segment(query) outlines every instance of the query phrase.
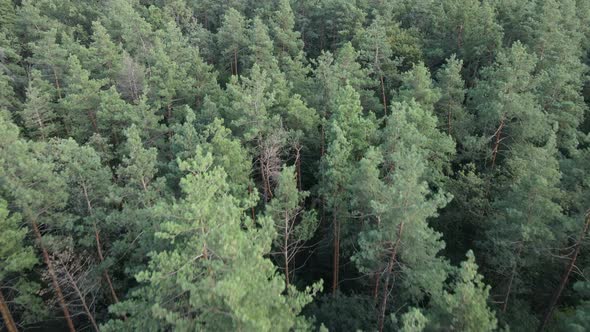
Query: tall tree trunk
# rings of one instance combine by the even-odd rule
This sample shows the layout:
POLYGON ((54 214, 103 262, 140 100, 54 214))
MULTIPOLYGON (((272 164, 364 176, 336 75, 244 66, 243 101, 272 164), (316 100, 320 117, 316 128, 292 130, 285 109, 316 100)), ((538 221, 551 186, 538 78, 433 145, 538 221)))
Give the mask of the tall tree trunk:
POLYGON ((457 47, 460 48, 462 47, 463 41, 463 34, 464 26, 461 24, 458 28, 457 43, 457 47))
POLYGON ((548 308, 544 316, 541 326, 539 327, 539 331, 543 331, 546 327, 550 320, 555 307, 563 291, 569 280, 569 277, 575 265, 576 261, 581 249, 581 245, 587 234, 588 230, 590 226, 590 210, 588 210, 586 214, 586 220, 581 232, 575 245, 575 249, 568 264, 564 273, 561 279, 560 283, 553 296, 551 300, 548 308))
POLYGON ((449 106, 449 110, 447 114, 448 133, 449 136, 451 136, 452 127, 451 123, 452 117, 452 113, 449 106))
POLYGON ((38 121, 36 121, 39 127, 43 141, 47 140, 46 139, 45 127, 41 116, 38 111, 38 109, 35 109, 36 119, 38 121))
POLYGON ((98 126, 96 118, 96 114, 92 111, 88 111, 87 114, 91 122, 94 133, 98 134, 99 133, 98 126))
POLYGON ((8 332, 17 332, 18 330, 12 316, 10 312, 7 304, 4 298, 0 287, 0 312, 2 316, 3 320, 8 332))
POLYGON ((297 185, 297 189, 300 190, 302 189, 302 185, 301 164, 301 155, 300 150, 301 152, 301 147, 302 146, 298 145, 295 147, 296 153, 296 158, 295 163, 296 167, 297 185))
POLYGON ((378 292, 380 284, 380 274, 379 272, 375 272, 374 275, 374 281, 373 286, 374 284, 373 291, 373 298, 375 302, 376 303, 377 303, 378 297, 378 292))
POLYGON ((381 74, 380 79, 381 83, 382 97, 384 109, 384 115, 387 116, 387 103, 385 91, 384 80, 383 74, 382 76, 381 74))
MULTIPOLYGON (((253 206, 251 208, 251 216, 253 221, 255 221, 255 210, 253 206)), ((248 193, 251 194, 252 194, 252 187, 250 183, 248 186, 248 193)))
MULTIPOLYGON (((102 250, 102 246, 101 244, 99 231, 95 221, 93 221, 93 227, 95 238, 95 242, 99 259, 101 263, 104 263, 104 258, 102 250)), ((110 277, 107 269, 105 267, 103 274, 107 282, 112 298, 113 296, 114 303, 118 303, 119 301, 115 291, 110 277)), ((93 208, 89 198, 87 189, 85 185, 82 185, 84 196, 87 204, 87 208, 90 216, 94 215, 93 214, 93 208)))
POLYGON ((323 157, 325 153, 325 127, 323 124, 321 127, 321 133, 320 150, 320 157, 323 157))
POLYGON ((64 314, 64 318, 68 326, 70 332, 75 332, 75 328, 61 289, 58 282, 53 265, 51 261, 47 250, 42 240, 42 236, 40 232, 39 228, 35 220, 32 220, 32 226, 37 240, 42 251, 43 258, 46 265, 49 273, 52 280, 52 284, 57 297, 64 314))
POLYGON ((338 218, 336 217, 336 213, 334 213, 333 224, 333 237, 334 235, 333 244, 333 275, 332 292, 334 296, 338 288, 339 280, 339 269, 340 247, 340 224, 338 218))
POLYGON ((390 259, 388 263, 385 282, 383 288, 382 300, 379 312, 379 332, 383 332, 385 317, 386 310, 387 306, 387 300, 389 296, 390 280, 394 265, 396 261, 396 258, 404 228, 404 222, 401 222, 398 228, 398 232, 396 241, 392 249, 390 259))
MULTIPOLYGON (((503 303, 502 308, 502 313, 506 312, 512 288, 513 282, 517 272, 518 268, 518 262, 515 262, 510 276, 507 290, 505 294, 503 303)), ((521 241, 516 256, 517 261, 519 260, 521 255, 524 248, 524 242, 521 241)))
POLYGON ((266 185, 268 196, 269 194, 269 199, 272 199, 273 195, 270 180, 271 175, 270 172, 270 161, 267 161, 266 165, 265 163, 265 169, 266 177, 265 175, 266 181, 266 185))
POLYGON ((289 267, 289 237, 290 233, 288 212, 289 211, 285 210, 284 223, 284 242, 283 246, 284 262, 286 287, 287 293, 290 284, 289 267))
POLYGON ((53 66, 52 69, 54 76, 55 83, 56 89, 56 91, 58 95, 58 99, 62 99, 61 90, 59 81, 58 77, 57 72, 53 66))
POLYGON ((264 191, 264 196, 265 202, 268 202, 272 197, 272 193, 270 183, 270 173, 266 162, 263 161, 263 156, 261 155, 259 159, 260 169, 262 181, 262 183, 264 191))
POLYGON ((492 151, 492 168, 496 167, 495 166, 497 154, 499 150, 499 144, 500 146, 502 132, 504 125, 505 121, 503 115, 500 121, 500 123, 495 135, 495 142, 494 147, 492 151))
POLYGON ((80 299, 81 302, 85 312, 93 327, 96 332, 100 331, 94 318, 88 306, 84 297, 72 276, 68 270, 67 267, 64 267, 65 272, 68 279, 74 290, 80 299))
POLYGON ((237 52, 237 48, 235 48, 234 51, 234 59, 235 75, 238 76, 239 76, 238 73, 238 61, 237 52))

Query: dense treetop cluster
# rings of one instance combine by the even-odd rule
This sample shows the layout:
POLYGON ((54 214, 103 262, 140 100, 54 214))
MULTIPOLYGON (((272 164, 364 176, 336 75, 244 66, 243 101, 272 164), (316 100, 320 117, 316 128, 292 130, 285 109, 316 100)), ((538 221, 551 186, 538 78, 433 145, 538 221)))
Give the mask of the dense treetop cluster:
POLYGON ((590 0, 0 0, 0 329, 60 331, 526 331, 590 331, 590 86, 587 82, 590 48, 590 0))

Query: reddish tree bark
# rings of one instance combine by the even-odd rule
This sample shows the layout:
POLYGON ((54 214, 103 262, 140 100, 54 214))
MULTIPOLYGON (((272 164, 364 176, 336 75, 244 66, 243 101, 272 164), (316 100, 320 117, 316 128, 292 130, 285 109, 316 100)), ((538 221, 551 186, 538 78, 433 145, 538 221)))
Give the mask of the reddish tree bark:
POLYGON ((553 296, 551 300, 548 308, 544 316, 541 326, 539 327, 539 331, 543 331, 546 327, 550 320, 555 307, 563 291, 569 280, 569 277, 575 266, 576 261, 581 249, 581 245, 587 234, 590 226, 590 210, 588 210, 586 214, 586 219, 584 225, 574 246, 574 252, 572 253, 570 261, 561 279, 560 283, 553 296))
POLYGON ((32 225, 37 241, 41 249, 44 261, 46 265, 52 281, 52 284, 60 305, 64 314, 64 318, 68 326, 69 332, 76 332, 75 328, 61 289, 59 285, 55 271, 47 250, 42 240, 42 236, 40 232, 39 228, 35 220, 33 220, 32 225))
POLYGON ((398 228, 398 232, 396 241, 392 249, 390 259, 388 263, 386 277, 385 282, 383 287, 383 291, 382 300, 379 313, 379 332, 383 332, 385 318, 385 314, 387 306, 387 301, 389 296, 390 280, 393 269, 397 258, 397 254, 403 233, 404 227, 404 222, 401 222, 398 228))
MULTIPOLYGON (((103 257, 102 247, 100 239, 99 231, 95 222, 93 220, 93 227, 97 252, 100 262, 103 263, 104 261, 104 255, 103 257)), ((107 282, 112 297, 115 303, 119 303, 119 300, 114 289, 112 282, 107 269, 105 268, 103 274, 107 282)), ((91 216, 93 215, 93 208, 89 198, 87 189, 85 185, 82 185, 82 187, 87 206, 88 211, 91 216)))
POLYGON ((17 332, 18 330, 10 312, 7 304, 0 289, 0 312, 2 316, 3 320, 8 332, 17 332))

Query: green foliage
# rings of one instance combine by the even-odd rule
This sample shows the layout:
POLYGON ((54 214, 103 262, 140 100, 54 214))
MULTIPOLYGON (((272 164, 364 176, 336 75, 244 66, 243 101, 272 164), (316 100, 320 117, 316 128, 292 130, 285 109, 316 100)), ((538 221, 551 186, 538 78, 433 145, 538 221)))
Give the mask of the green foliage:
POLYGON ((19 112, 20 117, 22 118, 25 126, 32 137, 42 140, 46 140, 56 133, 57 127, 57 116, 53 108, 55 107, 52 102, 51 89, 46 82, 42 80, 40 72, 35 70, 31 74, 31 78, 27 90, 27 99, 22 111, 19 112))
POLYGON ((0 247, 0 287, 19 329, 36 328, 28 322, 52 320, 62 330, 62 317, 72 315, 71 330, 94 324, 108 330, 231 330, 264 331, 316 330, 487 331, 497 329, 583 330, 587 324, 585 284, 588 268, 588 212, 590 208, 589 89, 587 82, 590 44, 590 5, 585 0, 265 0, 257 1, 117 0, 95 1, 49 0, 0 1, 0 247), (332 297, 318 287, 331 279, 332 297))
POLYGON ((537 57, 529 53, 521 43, 516 42, 511 48, 499 54, 495 65, 482 69, 482 80, 472 92, 472 104, 475 109, 475 115, 478 119, 473 128, 474 138, 465 143, 469 150, 476 151, 488 162, 494 166, 503 155, 505 150, 512 145, 525 142, 538 143, 546 140, 551 130, 546 114, 541 110, 534 92, 537 80, 533 73, 537 62, 537 57))
POLYGON ((151 329, 169 327, 180 330, 202 328, 207 330, 240 329, 251 331, 286 330, 299 323, 296 316, 303 306, 311 300, 311 289, 305 293, 299 293, 291 288, 289 297, 281 295, 283 283, 271 261, 262 257, 269 251, 272 240, 275 235, 270 219, 258 218, 256 227, 250 219, 244 217, 243 211, 251 202, 240 201, 231 195, 225 172, 220 167, 212 167, 213 157, 197 149, 196 158, 180 162, 180 169, 190 172, 181 182, 184 198, 173 205, 162 205, 154 212, 177 217, 165 221, 156 235, 170 242, 170 250, 151 253, 149 268, 137 275, 137 280, 143 284, 142 288, 134 294, 130 301, 114 307, 118 312, 131 314, 125 321, 112 322, 106 329, 135 328, 151 329), (169 301, 172 296, 175 300, 169 301))
POLYGON ((482 276, 478 274, 474 256, 472 251, 467 252, 467 261, 462 262, 460 268, 457 272, 455 283, 451 288, 453 293, 445 292, 442 297, 442 303, 437 303, 442 313, 440 325, 445 326, 452 330, 467 331, 492 331, 496 329, 497 325, 497 321, 494 314, 487 305, 487 301, 489 296, 490 287, 484 284, 482 276))
POLYGON ((0 226, 3 231, 0 237, 0 288, 6 297, 7 292, 13 295, 10 299, 16 309, 23 311, 23 322, 28 323, 38 321, 44 315, 41 299, 37 294, 40 285, 28 279, 27 273, 39 262, 32 247, 25 244, 28 228, 22 225, 21 216, 15 213, 9 214, 8 205, 6 201, 2 199, 0 202, 0 226))
MULTIPOLYGON (((360 271, 367 272, 383 269, 392 264, 390 260, 401 263, 401 267, 398 273, 402 274, 403 291, 406 298, 419 300, 426 294, 439 292, 446 275, 446 263, 436 255, 444 246, 439 234, 433 231, 426 222, 427 218, 435 216, 437 209, 443 207, 450 199, 441 193, 433 195, 428 188, 423 176, 426 168, 425 159, 427 152, 415 139, 424 139, 415 126, 408 118, 411 114, 412 107, 396 109, 388 120, 387 131, 398 135, 385 135, 381 150, 387 158, 374 157, 370 151, 363 162, 371 162, 373 167, 382 167, 382 189, 374 191, 376 195, 370 199, 370 209, 367 213, 374 216, 376 222, 361 233, 359 240, 360 249, 353 258, 360 271)), ((370 172, 377 177, 381 172, 370 172)), ((372 178, 369 183, 376 182, 372 178)))

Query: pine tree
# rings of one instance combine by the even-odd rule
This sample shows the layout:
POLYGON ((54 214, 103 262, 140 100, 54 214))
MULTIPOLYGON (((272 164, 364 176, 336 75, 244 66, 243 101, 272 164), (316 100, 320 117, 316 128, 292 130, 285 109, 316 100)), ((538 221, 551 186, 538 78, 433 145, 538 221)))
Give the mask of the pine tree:
POLYGON ((72 56, 68 58, 67 76, 65 80, 67 85, 66 90, 66 95, 60 101, 62 108, 62 116, 67 133, 79 142, 85 142, 94 133, 99 133, 97 114, 100 102, 100 90, 105 82, 91 79, 88 71, 82 68, 80 62, 76 56, 72 56))
POLYGON ((312 96, 307 96, 310 105, 318 110, 321 117, 328 118, 338 105, 334 102, 339 89, 349 85, 361 96, 361 103, 365 109, 378 109, 382 107, 372 107, 379 104, 378 100, 374 96, 374 92, 369 89, 377 85, 368 77, 369 73, 368 69, 363 68, 358 62, 358 53, 353 47, 351 43, 345 43, 335 56, 328 52, 322 54, 316 61, 316 68, 314 72, 315 80, 314 91, 318 91, 312 96))
POLYGON ((383 107, 384 115, 387 116, 388 98, 387 93, 391 88, 391 81, 396 73, 397 69, 393 60, 393 51, 389 39, 387 26, 387 22, 382 16, 377 15, 370 26, 365 29, 360 30, 357 36, 355 36, 357 47, 360 51, 360 58, 370 70, 374 78, 379 81, 381 100, 383 107))
POLYGON ((110 295, 114 303, 119 302, 108 267, 111 263, 104 245, 106 237, 110 235, 109 228, 105 221, 109 206, 108 202, 114 189, 111 184, 112 175, 108 167, 103 165, 99 156, 93 148, 88 146, 79 146, 74 140, 70 139, 56 142, 53 152, 62 177, 66 179, 70 198, 69 204, 71 212, 75 213, 79 219, 77 227, 77 236, 81 246, 91 248, 98 258, 98 266, 93 267, 98 273, 103 275, 110 295))
POLYGON ((420 310, 416 308, 412 308, 406 313, 401 316, 402 325, 399 331, 404 332, 422 332, 426 327, 428 322, 428 318, 424 316, 424 315, 420 310))
MULTIPOLYGON (((113 270, 120 269, 118 272, 131 278, 140 271, 146 268, 146 258, 149 252, 164 245, 154 237, 161 221, 155 215, 153 209, 158 202, 167 202, 172 194, 166 185, 165 178, 160 176, 157 149, 150 146, 142 140, 139 129, 134 124, 125 131, 126 142, 120 146, 119 153, 121 160, 115 172, 120 189, 111 191, 112 204, 117 204, 120 208, 116 210, 112 209, 105 222, 109 227, 112 234, 120 234, 112 239, 111 254, 112 258, 125 263, 113 265, 113 270)), ((114 276, 118 271, 113 271, 114 276)))
POLYGON ((581 93, 583 76, 588 72, 588 68, 582 61, 582 54, 581 41, 583 37, 579 28, 580 21, 576 14, 576 1, 568 0, 561 1, 549 0, 538 4, 530 28, 531 33, 530 42, 531 48, 537 55, 539 59, 537 69, 540 73, 540 81, 536 91, 539 97, 539 102, 543 110, 548 113, 551 120, 557 122, 559 126, 557 134, 558 148, 566 153, 573 153, 579 142, 578 134, 576 129, 580 124, 587 106, 581 93))
POLYGON ((108 138, 110 142, 118 146, 123 143, 125 136, 125 130, 133 125, 138 127, 144 139, 156 137, 161 134, 162 129, 160 124, 161 116, 149 106, 146 98, 142 98, 135 104, 127 103, 117 91, 114 86, 100 92, 100 104, 97 110, 96 117, 98 130, 104 137, 108 138))
POLYGON ((312 238, 317 227, 317 219, 314 211, 305 211, 302 206, 304 200, 310 192, 298 191, 296 182, 295 167, 290 167, 284 167, 279 176, 275 197, 271 201, 266 207, 266 214, 273 219, 277 233, 277 237, 274 241, 274 246, 277 250, 277 259, 281 262, 284 270, 286 287, 288 290, 291 284, 292 276, 299 267, 295 266, 291 269, 292 263, 306 241, 312 238))
POLYGON ((493 168, 498 162, 506 150, 514 144, 530 142, 543 142, 551 131, 546 115, 542 112, 536 98, 534 91, 537 81, 533 71, 537 62, 537 58, 529 53, 521 43, 516 42, 511 48, 499 53, 495 64, 482 70, 482 78, 476 89, 472 90, 472 104, 476 111, 477 122, 473 126, 473 130, 477 139, 471 139, 467 150, 480 152, 482 156, 472 156, 476 158, 481 158, 493 168))
POLYGON ((436 65, 441 63, 452 54, 456 54, 465 64, 466 78, 470 81, 474 78, 479 68, 489 64, 493 61, 494 54, 500 50, 502 39, 502 30, 496 21, 496 14, 493 6, 490 2, 473 0, 450 0, 443 3, 432 3, 428 5, 429 18, 424 21, 427 26, 429 47, 425 52, 431 63, 436 65))
POLYGON ((320 172, 321 194, 324 200, 324 206, 331 213, 333 232, 333 277, 332 292, 335 293, 338 288, 340 264, 341 233, 344 229, 346 236, 353 233, 348 233, 345 225, 349 217, 347 208, 350 197, 349 189, 353 162, 357 156, 362 156, 375 135, 375 126, 370 120, 362 117, 362 109, 360 103, 359 96, 350 85, 345 87, 339 90, 334 101, 335 105, 334 112, 327 122, 328 131, 326 136, 327 148, 321 159, 320 172))
POLYGON ((50 228, 59 222, 59 212, 63 208, 68 197, 63 179, 56 174, 54 166, 47 157, 44 144, 25 141, 19 138, 19 132, 17 127, 11 123, 4 117, 0 117, 0 150, 2 156, 11 156, 11 158, 0 159, 2 163, 0 176, 4 179, 2 183, 3 191, 10 193, 9 204, 14 205, 25 221, 29 223, 34 234, 48 272, 58 302, 62 310, 70 331, 75 331, 74 325, 50 256, 48 246, 46 242, 48 237, 47 231, 41 234, 41 227, 50 228))
POLYGON ((302 322, 296 315, 311 298, 309 293, 298 293, 292 287, 288 296, 280 295, 284 288, 284 281, 275 274, 275 268, 269 260, 262 257, 269 252, 274 232, 270 219, 258 218, 259 228, 243 213, 246 202, 241 202, 232 196, 222 168, 212 166, 213 157, 197 149, 196 158, 181 162, 180 169, 188 171, 188 175, 182 180, 183 198, 172 206, 162 205, 157 210, 165 219, 157 236, 171 243, 167 250, 152 253, 149 268, 136 276, 142 286, 130 300, 113 307, 116 312, 130 314, 126 321, 110 321, 105 330, 116 330, 122 328, 139 328, 152 330, 160 328, 191 329, 202 328, 209 330, 241 329, 247 331, 286 330, 302 322), (175 300, 169 301, 172 296, 175 300))
POLYGON ((497 325, 497 321, 493 312, 487 305, 490 289, 483 281, 483 277, 477 272, 477 266, 474 255, 472 251, 468 251, 467 256, 467 260, 461 263, 461 267, 456 271, 455 282, 451 287, 452 293, 445 291, 439 303, 435 304, 441 312, 439 320, 436 324, 438 329, 447 329, 462 331, 492 331, 496 329, 497 325))
POLYGON ((39 286, 35 283, 28 280, 26 273, 32 269, 38 262, 32 247, 25 243, 28 228, 22 225, 20 214, 9 212, 7 203, 3 198, 0 202, 0 226, 3 231, 0 237, 0 312, 2 316, 3 322, 9 332, 17 332, 17 323, 11 313, 9 303, 17 304, 17 309, 23 310, 25 314, 25 318, 30 321, 35 321, 34 315, 38 315, 42 317, 41 299, 36 296, 39 286), (13 294, 14 298, 6 297, 8 294, 13 294))
POLYGON ((401 85, 397 94, 399 100, 409 102, 413 99, 426 111, 431 112, 434 110, 434 105, 441 99, 441 91, 435 86, 428 69, 423 63, 418 63, 410 70, 402 74, 401 79, 401 85))
POLYGON ((139 129, 133 125, 125 131, 127 140, 123 148, 124 157, 117 171, 118 178, 124 185, 122 198, 126 204, 136 207, 142 207, 151 206, 156 200, 164 188, 163 179, 156 177, 158 171, 157 150, 153 147, 145 148, 140 135, 139 129))
MULTIPOLYGON (((232 195, 238 198, 245 197, 249 189, 251 190, 252 185, 250 177, 252 169, 249 152, 243 147, 241 142, 233 136, 231 130, 225 127, 221 119, 214 119, 211 123, 201 128, 196 122, 194 111, 189 110, 185 121, 182 125, 178 125, 173 128, 175 134, 172 138, 172 151, 177 158, 186 159, 193 158, 195 152, 194 147, 198 145, 202 148, 205 153, 211 153, 213 157, 213 165, 221 167, 227 172, 227 180, 232 189, 232 195)), ((179 169, 176 161, 172 161, 169 167, 177 178, 175 182, 180 180, 182 173, 179 169)))
POLYGON ((2 0, 0 3, 0 13, 2 13, 0 16, 0 32, 6 33, 7 32, 12 32, 16 19, 16 15, 15 8, 11 0, 2 0))
POLYGON ((243 76, 238 84, 237 78, 233 78, 227 88, 230 97, 231 103, 227 117, 231 122, 235 134, 240 136, 246 145, 252 152, 258 163, 258 168, 261 180, 261 185, 264 198, 267 202, 273 195, 273 182, 282 164, 281 155, 285 144, 286 134, 278 114, 270 113, 277 103, 276 95, 283 91, 273 89, 272 78, 267 71, 262 70, 256 63, 251 70, 249 79, 243 76))
POLYGON ((298 61, 302 61, 303 53, 303 43, 299 31, 295 30, 295 19, 293 10, 288 0, 278 0, 277 8, 270 19, 269 26, 271 34, 272 34, 275 48, 275 53, 280 60, 285 61, 289 58, 298 61))
POLYGON ((243 63, 242 56, 244 50, 248 39, 246 27, 247 21, 239 12, 232 8, 230 8, 223 16, 222 24, 217 34, 218 42, 218 46, 222 51, 222 56, 226 64, 230 65, 223 68, 229 68, 230 75, 239 75, 241 67, 243 63))
POLYGON ((68 55, 67 50, 60 46, 57 41, 59 34, 57 28, 53 28, 50 30, 42 33, 41 39, 35 41, 31 46, 33 55, 28 61, 41 71, 48 81, 52 82, 56 96, 59 99, 63 98, 64 94, 64 79, 69 66, 68 61, 68 55))
POLYGON ((121 46, 114 43, 105 27, 98 21, 92 22, 92 41, 88 48, 88 53, 89 55, 86 63, 84 63, 84 67, 89 69, 93 79, 108 79, 112 85, 116 80, 119 72, 120 72, 123 60, 123 55, 121 46))
POLYGON ((107 30, 110 35, 112 41, 117 44, 121 42, 124 49, 133 57, 142 62, 150 53, 152 46, 153 33, 152 28, 145 18, 141 16, 140 12, 134 8, 134 2, 128 1, 109 1, 104 8, 100 11, 104 13, 101 18, 101 23, 107 30))
MULTIPOLYGON (((561 273, 561 277, 548 303, 539 329, 544 330, 549 324, 564 291, 573 278, 572 274, 581 260, 584 248, 590 225, 590 200, 589 202, 590 181, 588 170, 590 158, 590 150, 586 148, 581 150, 577 151, 575 157, 561 161, 561 169, 564 174, 564 178, 562 182, 562 186, 565 192, 566 200, 572 203, 568 207, 568 214, 566 219, 565 232, 570 240, 565 242, 566 249, 573 248, 573 251, 568 251, 566 255, 567 258, 564 269, 561 273)), ((585 284, 574 284, 574 290, 578 286, 581 291, 585 288, 585 284)))
MULTIPOLYGON (((359 251, 352 257, 360 272, 372 274, 377 270, 383 271, 384 277, 379 306, 379 330, 383 331, 391 288, 396 285, 390 285, 391 280, 400 279, 394 275, 401 274, 402 285, 397 287, 404 292, 397 295, 398 299, 406 298, 418 301, 427 293, 435 293, 441 291, 446 274, 446 262, 436 255, 444 246, 439 234, 430 228, 426 219, 435 216, 438 210, 448 202, 449 198, 442 193, 432 194, 424 180, 426 150, 420 147, 420 142, 427 140, 411 121, 411 108, 397 107, 388 120, 388 131, 399 135, 386 135, 383 141, 396 146, 393 153, 388 153, 386 160, 368 155, 371 167, 380 167, 383 161, 383 186, 370 201, 371 214, 376 221, 359 235, 359 251)), ((380 173, 372 171, 374 177, 380 173)))
POLYGON ((468 114, 464 108, 464 103, 466 95, 465 83, 461 76, 461 71, 464 63, 453 56, 447 59, 445 64, 436 74, 436 84, 442 95, 435 106, 436 112, 439 119, 440 129, 445 128, 448 135, 453 137, 456 141, 461 139, 468 134, 467 128, 470 120, 468 114))
POLYGON ((124 52, 122 58, 122 62, 120 70, 117 76, 116 83, 117 90, 127 102, 138 102, 145 94, 146 87, 145 78, 145 68, 131 57, 128 53, 124 52))
POLYGON ((335 294, 339 286, 341 225, 347 222, 347 212, 346 207, 349 196, 347 190, 350 181, 351 169, 350 163, 352 150, 352 146, 341 129, 336 122, 332 122, 329 127, 329 141, 326 153, 322 158, 321 165, 322 176, 321 185, 322 191, 325 197, 325 206, 332 215, 333 241, 332 288, 332 293, 335 294))
POLYGON ((249 40, 250 40, 248 48, 249 54, 245 68, 249 68, 256 64, 263 70, 270 72, 278 69, 278 63, 273 54, 274 46, 269 34, 269 29, 260 18, 256 17, 252 22, 251 28, 249 30, 249 40))
POLYGON ((535 280, 524 274, 541 267, 548 254, 543 248, 550 248, 559 241, 559 228, 557 221, 561 219, 562 213, 558 201, 562 195, 558 186, 560 178, 556 156, 555 139, 553 138, 544 146, 538 147, 527 144, 513 146, 506 163, 506 168, 510 181, 492 205, 493 210, 486 235, 486 240, 483 245, 489 255, 486 260, 498 275, 505 281, 502 290, 502 313, 507 310, 511 299, 520 294, 528 294, 531 290, 526 281, 535 280))
POLYGON ((54 110, 55 104, 52 103, 51 89, 46 82, 42 79, 40 71, 34 70, 31 74, 27 91, 27 100, 23 108, 19 113, 28 131, 28 136, 43 140, 47 140, 53 135, 57 133, 57 116, 54 110))

